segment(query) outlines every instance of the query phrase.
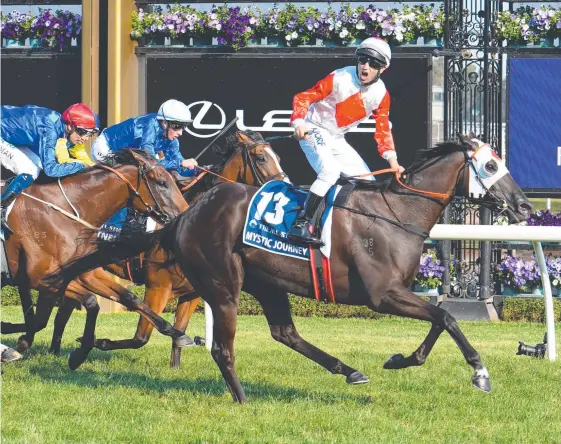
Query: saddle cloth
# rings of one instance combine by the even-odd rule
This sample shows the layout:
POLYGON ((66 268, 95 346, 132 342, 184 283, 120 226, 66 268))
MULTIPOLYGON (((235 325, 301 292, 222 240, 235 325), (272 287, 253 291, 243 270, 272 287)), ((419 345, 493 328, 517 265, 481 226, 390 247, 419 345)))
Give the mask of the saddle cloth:
MULTIPOLYGON (((310 257, 309 247, 294 244, 288 241, 287 233, 296 218, 306 199, 307 192, 283 181, 270 181, 261 187, 253 197, 249 207, 243 232, 243 242, 248 245, 274 253, 309 261, 310 257)), ((321 218, 321 238, 324 244, 320 251, 328 258, 330 254, 331 246, 332 204, 342 186, 331 187, 326 197, 326 208, 321 218)))

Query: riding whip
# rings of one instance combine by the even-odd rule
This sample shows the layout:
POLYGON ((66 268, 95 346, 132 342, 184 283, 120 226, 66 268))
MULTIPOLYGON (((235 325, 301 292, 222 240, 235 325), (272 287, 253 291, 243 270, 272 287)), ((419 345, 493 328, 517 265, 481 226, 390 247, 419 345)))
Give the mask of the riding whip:
POLYGON ((195 157, 193 158, 196 160, 209 148, 236 122, 237 122, 238 118, 237 115, 229 124, 225 126, 211 142, 195 157))
POLYGON ((273 136, 265 138, 265 141, 268 142, 278 140, 294 138, 294 134, 290 134, 290 135, 277 136, 273 136))

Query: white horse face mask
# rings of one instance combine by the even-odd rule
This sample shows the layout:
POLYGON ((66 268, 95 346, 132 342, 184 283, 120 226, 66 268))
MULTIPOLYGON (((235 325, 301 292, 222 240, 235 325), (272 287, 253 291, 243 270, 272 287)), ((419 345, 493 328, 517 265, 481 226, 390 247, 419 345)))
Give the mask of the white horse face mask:
POLYGON ((477 139, 472 139, 473 143, 480 146, 471 154, 469 192, 470 196, 474 198, 483 198, 487 193, 490 188, 509 172, 501 158, 497 154, 490 146, 477 139))

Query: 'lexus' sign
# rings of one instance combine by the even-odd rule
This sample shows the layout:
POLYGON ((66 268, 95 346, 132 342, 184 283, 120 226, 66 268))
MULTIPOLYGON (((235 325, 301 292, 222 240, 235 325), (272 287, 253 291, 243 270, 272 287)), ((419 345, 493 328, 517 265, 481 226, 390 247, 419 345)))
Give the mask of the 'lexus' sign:
MULTIPOLYGON (((242 130, 248 129, 259 132, 265 137, 288 134, 294 131, 289 124, 294 95, 309 88, 332 71, 356 62, 354 57, 314 58, 277 57, 273 58, 234 58, 217 55, 209 57, 205 54, 205 58, 148 58, 147 63, 147 112, 155 112, 163 101, 172 98, 180 100, 188 105, 192 113, 193 123, 180 140, 184 156, 193 157, 234 118, 238 117, 235 128, 242 130)), ((390 118, 400 163, 405 166, 410 165, 417 150, 427 148, 429 136, 430 82, 429 60, 425 57, 401 58, 397 55, 386 73, 382 76, 392 99, 390 118)), ((297 142, 291 139, 282 139, 272 142, 273 149, 279 154, 283 168, 295 184, 310 184, 315 176, 297 142)), ((387 168, 387 162, 379 157, 373 137, 375 122, 371 118, 346 135, 349 142, 361 155, 372 169, 387 168)), ((216 162, 209 150, 202 158, 202 164, 216 162)))

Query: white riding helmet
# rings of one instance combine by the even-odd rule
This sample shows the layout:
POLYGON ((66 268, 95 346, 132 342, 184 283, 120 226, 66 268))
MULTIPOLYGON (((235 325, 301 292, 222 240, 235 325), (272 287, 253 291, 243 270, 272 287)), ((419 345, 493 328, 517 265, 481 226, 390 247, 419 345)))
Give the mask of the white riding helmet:
POLYGON ((191 114, 189 108, 183 103, 175 99, 171 99, 164 102, 160 107, 157 114, 157 119, 160 120, 183 123, 187 124, 192 122, 191 114))
POLYGON ((391 51, 390 47, 387 42, 379 38, 371 37, 364 40, 358 47, 355 53, 357 56, 364 55, 372 58, 379 62, 382 66, 389 67, 391 59, 391 51))

